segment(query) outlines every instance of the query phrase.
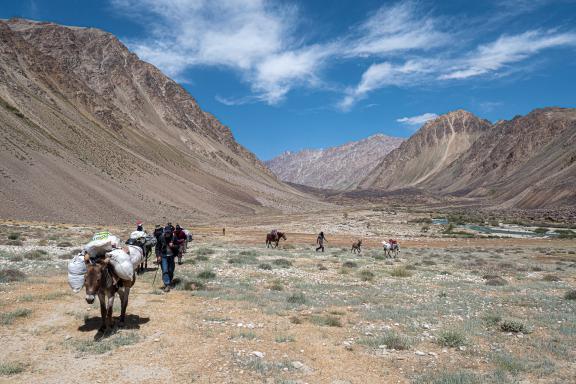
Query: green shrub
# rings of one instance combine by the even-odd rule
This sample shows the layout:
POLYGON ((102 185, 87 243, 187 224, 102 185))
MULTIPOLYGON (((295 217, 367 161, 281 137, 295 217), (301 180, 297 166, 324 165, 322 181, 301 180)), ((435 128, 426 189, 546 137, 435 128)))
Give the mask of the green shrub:
POLYGON ((390 271, 390 275, 394 277, 408 277, 412 276, 412 273, 408 271, 405 267, 397 267, 390 271))
POLYGON ((283 268, 288 268, 292 266, 292 262, 289 260, 282 258, 278 259, 274 259, 273 264, 283 268))
POLYGON ((461 346, 466 345, 467 341, 465 335, 460 332, 456 330, 446 330, 441 332, 437 339, 438 344, 442 346, 449 347, 457 347, 461 346))
POLYGON ((4 269, 0 270, 0 283, 6 283, 10 282, 23 281, 26 277, 26 276, 23 272, 13 269, 4 269))
POLYGON ((546 274, 548 275, 544 275, 542 279, 544 281, 553 282, 557 282, 562 280, 558 277, 558 276, 550 274, 546 274))
POLYGON ((374 273, 368 270, 363 270, 359 272, 359 275, 362 281, 371 281, 374 279, 375 275, 374 273))
POLYGON ((568 290, 564 296, 564 298, 567 300, 576 300, 576 290, 568 290))
POLYGON ((257 256, 257 252, 253 250, 244 250, 239 253, 239 255, 244 256, 255 257, 257 256))
POLYGON ((200 255, 196 256, 195 260, 198 261, 208 261, 209 259, 209 257, 205 255, 200 255))
POLYGON ((121 332, 111 337, 99 340, 77 340, 71 339, 69 343, 75 350, 81 353, 92 354, 102 354, 110 351, 118 347, 135 344, 139 341, 140 337, 138 334, 133 332, 127 333, 121 332))
POLYGON ((548 229, 547 228, 539 227, 537 228, 532 232, 539 234, 544 234, 548 232, 548 229))
POLYGON ((352 261, 347 261, 343 263, 342 266, 346 268, 357 268, 358 266, 358 264, 352 261))
POLYGON ((258 268, 264 270, 272 270, 272 266, 269 264, 267 263, 263 263, 259 265, 258 268))
POLYGON ((9 376, 17 374, 23 372, 24 368, 22 364, 12 362, 8 362, 6 363, 0 363, 0 376, 9 376))
POLYGON ((499 324, 502 319, 502 317, 498 314, 487 314, 482 318, 485 323, 491 326, 495 326, 499 324))
MULTIPOLYGON (((29 251, 23 254, 23 257, 30 260, 38 260, 42 261, 49 260, 51 259, 47 252, 44 250, 32 250, 34 251, 29 251)), ((69 257, 67 254, 67 258, 69 257)))
POLYGON ((397 333, 393 331, 390 331, 378 336, 359 338, 358 344, 365 345, 371 348, 376 349, 383 345, 385 345, 387 349, 404 350, 410 349, 412 342, 410 338, 404 335, 397 333))
POLYGON ((277 335, 275 338, 275 342, 278 343, 294 342, 295 340, 295 338, 291 336, 283 335, 277 335))
POLYGON ((197 277, 201 279, 208 280, 216 278, 216 273, 210 270, 205 270, 198 273, 197 277))
POLYGON ((307 301, 303 293, 293 293, 286 298, 287 302, 293 304, 305 304, 307 301))
POLYGON ((71 247, 74 245, 71 242, 67 241, 64 241, 60 242, 56 245, 59 247, 65 248, 66 247, 71 247))
POLYGON ((497 367, 512 374, 512 375, 516 375, 523 371, 527 369, 525 361, 519 359, 514 356, 507 353, 499 353, 492 357, 492 359, 497 367))
POLYGON ((311 321, 315 324, 323 326, 338 327, 342 327, 342 325, 341 321, 338 317, 328 315, 330 316, 313 316, 311 321))
POLYGON ((9 325, 13 323, 15 319, 19 318, 28 317, 32 312, 30 309, 22 308, 15 310, 11 312, 3 313, 0 314, 0 324, 5 325, 9 325))
POLYGON ((23 241, 19 240, 9 240, 5 242, 5 245, 14 246, 21 246, 23 245, 23 241))
MULTIPOLYGON (((174 279, 175 287, 175 289, 180 290, 190 291, 203 290, 205 289, 205 284, 201 281, 200 280, 188 279, 178 280, 180 279, 174 279)), ((161 294, 161 291, 158 290, 158 292, 153 292, 153 293, 157 294, 155 293, 161 294)))
POLYGON ((529 333, 528 329, 527 328, 522 322, 511 320, 505 320, 507 321, 503 321, 500 325, 500 329, 505 332, 520 333, 529 333))
POLYGON ((8 235, 8 239, 11 240, 19 240, 21 235, 20 233, 13 232, 8 235))

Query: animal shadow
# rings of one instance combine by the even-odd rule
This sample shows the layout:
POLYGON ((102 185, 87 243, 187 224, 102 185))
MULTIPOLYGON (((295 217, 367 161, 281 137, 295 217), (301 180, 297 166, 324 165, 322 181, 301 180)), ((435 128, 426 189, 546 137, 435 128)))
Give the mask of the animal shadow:
POLYGON ((94 338, 95 340, 99 340, 110 336, 115 333, 119 329, 127 329, 129 330, 140 329, 140 325, 148 323, 151 319, 148 317, 141 317, 137 315, 133 314, 127 314, 125 320, 123 327, 119 327, 119 317, 113 317, 114 323, 112 328, 104 331, 100 330, 100 327, 102 323, 101 318, 102 317, 96 316, 85 319, 84 324, 78 327, 78 330, 82 332, 88 332, 98 330, 98 331, 94 338))

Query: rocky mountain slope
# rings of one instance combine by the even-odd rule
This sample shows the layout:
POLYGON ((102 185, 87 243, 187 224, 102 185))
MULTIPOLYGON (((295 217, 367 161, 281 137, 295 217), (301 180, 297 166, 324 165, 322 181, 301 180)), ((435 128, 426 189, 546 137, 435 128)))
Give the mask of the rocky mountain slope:
POLYGON ((3 202, 0 206, 0 217, 5 218, 82 222, 115 222, 142 219, 195 219, 230 214, 249 214, 270 209, 290 210, 306 206, 309 197, 282 183, 251 153, 236 142, 229 129, 208 113, 204 112, 184 89, 153 66, 141 61, 111 34, 95 29, 71 27, 14 19, 0 22, 0 194, 3 202))
POLYGON ((490 122, 478 118, 469 112, 458 110, 439 117, 426 123, 415 134, 384 158, 360 184, 360 188, 398 189, 416 186, 434 178, 447 166, 454 161, 462 154, 466 152, 478 137, 491 128, 490 122))
POLYGON ((404 139, 395 137, 391 137, 380 134, 376 134, 363 140, 325 149, 309 149, 298 152, 287 152, 265 163, 281 180, 293 183, 319 188, 341 190, 354 188, 378 163, 383 157, 402 143, 404 139))
POLYGON ((451 112, 425 124, 419 131, 397 149, 391 152, 360 184, 361 189, 399 190, 405 188, 416 188, 437 193, 484 199, 489 203, 505 208, 509 207, 530 209, 539 208, 567 207, 576 205, 576 109, 554 108, 537 109, 525 116, 519 116, 509 121, 502 121, 493 125, 465 111, 451 112))

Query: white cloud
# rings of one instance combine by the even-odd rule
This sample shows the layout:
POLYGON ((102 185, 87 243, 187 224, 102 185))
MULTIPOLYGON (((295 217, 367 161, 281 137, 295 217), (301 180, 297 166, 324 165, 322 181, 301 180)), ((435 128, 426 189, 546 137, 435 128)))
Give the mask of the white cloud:
POLYGON ((372 65, 362 74, 362 78, 357 86, 348 90, 346 95, 338 105, 340 109, 345 111, 350 109, 357 101, 365 97, 369 93, 375 90, 388 86, 396 86, 407 85, 419 82, 428 75, 435 65, 434 61, 428 60, 410 60, 401 65, 396 65, 386 62, 372 65))
POLYGON ((359 27, 353 40, 346 45, 350 47, 345 53, 352 56, 379 56, 412 50, 426 50, 446 44, 450 41, 449 35, 437 29, 438 21, 418 10, 418 3, 411 1, 403 1, 391 6, 383 6, 372 16, 359 27))
POLYGON ((511 64, 522 61, 536 54, 545 49, 564 46, 576 45, 576 34, 572 33, 561 33, 537 31, 533 30, 518 35, 510 36, 502 36, 494 42, 480 46, 470 55, 452 68, 449 73, 443 74, 438 77, 442 80, 451 79, 464 79, 500 70, 509 64, 511 64))
POLYGON ((438 117, 438 115, 434 113, 424 113, 424 114, 416 116, 410 117, 405 117, 397 119, 396 121, 401 123, 404 124, 412 126, 420 126, 430 120, 434 119, 438 117))
POLYGON ((272 103, 279 101, 291 87, 290 80, 315 73, 318 63, 314 60, 320 60, 322 56, 313 46, 304 51, 292 51, 292 39, 293 26, 297 24, 295 7, 284 7, 261 0, 111 0, 116 7, 133 15, 150 29, 151 35, 142 40, 127 42, 142 59, 152 63, 171 76, 178 76, 191 66, 222 66, 238 71, 259 95, 260 99, 272 103))
MULTIPOLYGON (((223 67, 236 72, 241 80, 249 85, 252 94, 235 99, 218 96, 217 100, 227 105, 235 105, 256 102, 275 104, 282 101, 293 88, 302 87, 327 89, 327 81, 323 79, 324 69, 350 60, 364 63, 367 58, 378 62, 369 66, 355 86, 332 85, 331 90, 343 93, 338 107, 345 111, 350 109, 359 101, 378 89, 391 86, 404 87, 450 80, 461 80, 491 73, 506 74, 512 65, 528 59, 546 49, 576 45, 576 33, 534 30, 517 35, 502 35, 493 42, 481 45, 471 50, 466 48, 482 31, 457 30, 454 20, 434 16, 423 7, 421 2, 407 0, 381 7, 363 21, 340 36, 334 36, 331 40, 308 43, 306 33, 299 30, 299 9, 285 1, 273 0, 110 0, 116 9, 144 25, 150 34, 143 39, 128 41, 128 45, 143 59, 154 64, 170 76, 186 82, 184 75, 189 68, 207 66, 223 67), (456 39, 466 35, 471 39, 456 39)), ((529 0, 513 0, 527 7, 529 0)))

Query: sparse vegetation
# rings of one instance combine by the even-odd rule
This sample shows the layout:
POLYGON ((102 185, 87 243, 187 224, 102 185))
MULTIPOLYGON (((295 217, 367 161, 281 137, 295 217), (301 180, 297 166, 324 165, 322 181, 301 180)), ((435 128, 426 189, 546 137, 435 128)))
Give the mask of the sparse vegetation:
POLYGON ((22 272, 18 270, 14 269, 3 269, 1 270, 0 271, 0 283, 7 283, 12 282, 23 281, 26 277, 26 275, 22 272))
POLYGON ((311 318, 311 319, 314 324, 323 326, 338 327, 342 327, 342 324, 340 318, 331 315, 323 316, 316 315, 311 318))
POLYGON ((351 261, 347 261, 343 263, 342 266, 346 268, 357 268, 358 266, 359 265, 355 262, 351 261))
POLYGON ((383 346, 388 349, 399 350, 407 350, 411 348, 412 342, 410 338, 406 336, 393 331, 389 331, 377 336, 367 337, 363 337, 358 340, 359 344, 367 346, 374 349, 380 348, 383 346))
POLYGON ((199 272, 197 276, 198 278, 206 280, 210 280, 216 278, 216 273, 210 270, 205 270, 200 272, 199 272))
POLYGON ((512 320, 504 320, 500 325, 500 329, 505 332, 520 333, 529 333, 529 331, 525 325, 521 322, 512 320))
POLYGON ((7 362, 5 363, 0 363, 0 376, 10 376, 18 374, 24 371, 24 367, 22 364, 14 362, 7 362))
POLYGON ((270 264, 266 263, 263 263, 259 264, 258 268, 264 270, 272 270, 272 266, 270 264))
POLYGON ((0 313, 0 324, 3 325, 9 325, 13 323, 16 319, 21 318, 27 317, 33 312, 29 309, 25 308, 20 308, 13 311, 4 313, 0 313))
POLYGON ((140 338, 138 334, 134 332, 123 333, 118 333, 108 338, 96 341, 94 340, 71 340, 68 343, 73 349, 82 354, 102 354, 108 352, 121 346, 131 345, 137 343, 140 338))
POLYGON ((270 284, 269 289, 270 289, 274 291, 282 291, 284 288, 281 282, 279 281, 274 281, 270 284))
POLYGON ((23 258, 31 260, 44 261, 49 260, 51 259, 48 253, 49 252, 47 252, 43 250, 39 249, 37 250, 29 251, 23 254, 23 258))
POLYGON ((363 270, 359 272, 359 275, 362 281, 373 281, 375 276, 374 273, 368 270, 363 270))
POLYGON ((565 293, 564 298, 567 300, 576 300, 576 290, 569 290, 569 291, 565 293))
POLYGON ((288 268, 292 266, 292 262, 289 260, 282 258, 278 259, 275 259, 273 262, 274 265, 284 268, 288 268))
POLYGON ((409 277, 413 274, 404 267, 397 267, 390 271, 390 275, 394 277, 409 277))
POLYGON ((291 304, 297 304, 301 305, 306 303, 307 301, 305 295, 302 293, 293 293, 286 298, 287 302, 291 304))
POLYGON ((461 331, 453 330, 445 330, 440 333, 437 339, 438 344, 442 346, 449 347, 458 347, 463 346, 467 344, 467 340, 465 336, 461 331))
POLYGON ((215 250, 205 247, 201 247, 196 250, 196 255, 199 256, 207 256, 211 255, 215 253, 215 250))

